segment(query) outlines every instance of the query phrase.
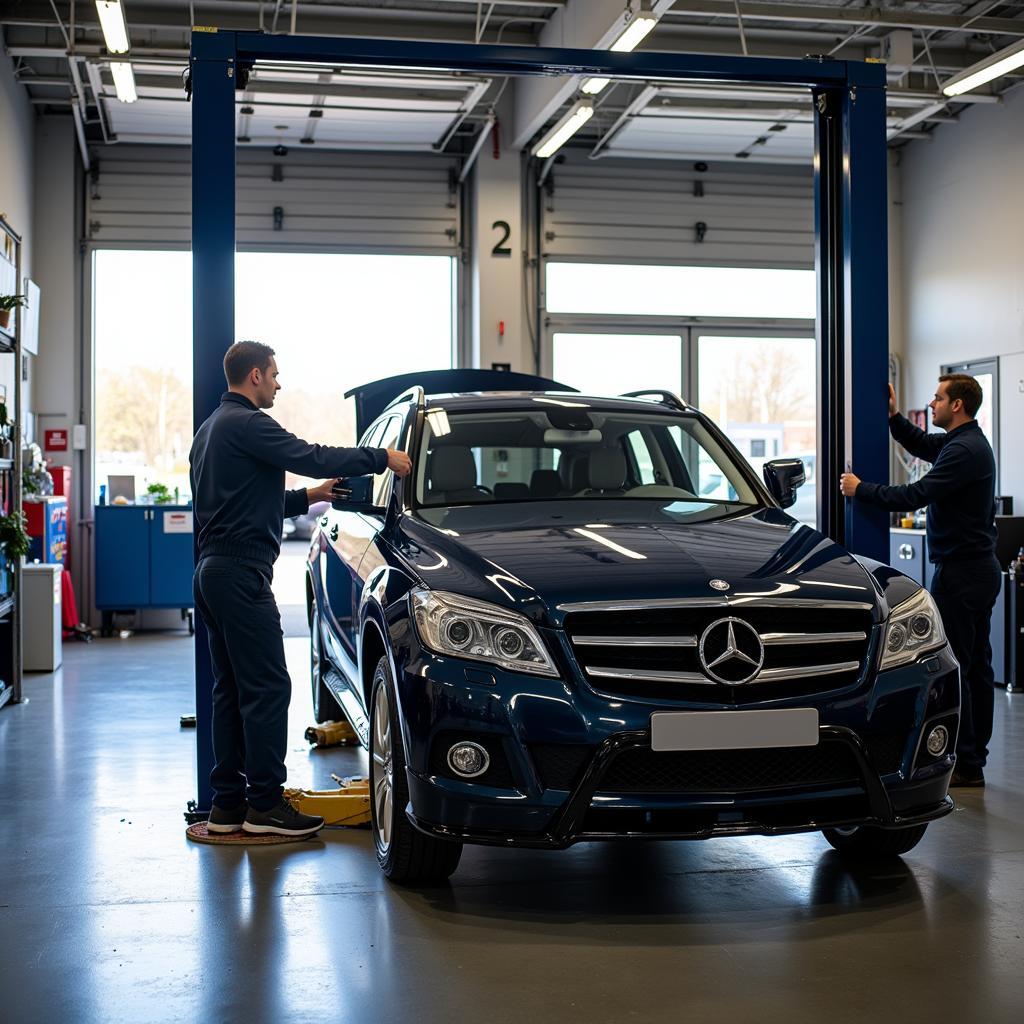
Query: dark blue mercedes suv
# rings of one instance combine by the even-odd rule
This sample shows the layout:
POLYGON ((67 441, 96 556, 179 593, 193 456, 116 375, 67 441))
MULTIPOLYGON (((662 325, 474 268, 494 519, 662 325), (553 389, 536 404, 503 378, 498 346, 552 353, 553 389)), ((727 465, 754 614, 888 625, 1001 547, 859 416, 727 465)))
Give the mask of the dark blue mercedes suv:
POLYGON ((960 701, 959 672, 929 594, 889 566, 857 557, 786 513, 804 476, 798 459, 767 463, 763 483, 711 420, 670 393, 591 398, 542 379, 480 371, 422 374, 423 383, 398 396, 400 377, 361 390, 362 444, 405 449, 413 460, 410 476, 352 479, 320 520, 308 556, 313 700, 319 720, 346 716, 369 751, 373 834, 381 868, 394 882, 429 882, 453 873, 465 842, 560 849, 583 839, 684 839, 819 831, 845 856, 865 858, 901 855, 919 842, 929 821, 947 813, 960 701))

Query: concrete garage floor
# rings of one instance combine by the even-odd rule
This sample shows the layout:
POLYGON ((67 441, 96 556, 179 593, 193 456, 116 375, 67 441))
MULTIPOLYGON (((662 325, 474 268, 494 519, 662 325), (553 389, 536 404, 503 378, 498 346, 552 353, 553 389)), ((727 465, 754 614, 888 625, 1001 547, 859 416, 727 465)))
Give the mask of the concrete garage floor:
MULTIPOLYGON (((999 696, 989 789, 960 793, 958 813, 937 824, 904 862, 873 870, 848 870, 818 835, 685 844, 581 845, 560 853, 469 848, 450 886, 425 892, 394 889, 379 874, 367 831, 332 830, 308 844, 247 850, 188 844, 181 814, 193 791, 194 731, 178 729, 178 715, 192 710, 191 643, 184 635, 162 634, 67 645, 62 671, 26 678, 28 703, 0 710, 0 1017, 5 1021, 270 1021, 425 1022, 479 1019, 486 1021, 846 1021, 1019 1021, 1024 996, 1024 699, 999 696)), ((286 640, 294 682, 288 769, 294 784, 328 786, 330 772, 362 773, 366 761, 359 750, 309 751, 301 733, 310 720, 306 640, 286 640)))

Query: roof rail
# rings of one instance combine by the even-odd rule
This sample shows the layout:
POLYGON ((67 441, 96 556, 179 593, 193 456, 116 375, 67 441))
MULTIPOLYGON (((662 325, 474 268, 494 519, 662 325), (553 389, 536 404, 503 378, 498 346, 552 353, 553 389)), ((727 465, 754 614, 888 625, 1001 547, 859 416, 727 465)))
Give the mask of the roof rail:
POLYGON ((691 407, 678 395, 667 390, 651 389, 644 389, 646 390, 634 391, 622 394, 620 397, 628 397, 643 398, 649 396, 656 396, 661 403, 674 407, 682 411, 691 411, 691 407))

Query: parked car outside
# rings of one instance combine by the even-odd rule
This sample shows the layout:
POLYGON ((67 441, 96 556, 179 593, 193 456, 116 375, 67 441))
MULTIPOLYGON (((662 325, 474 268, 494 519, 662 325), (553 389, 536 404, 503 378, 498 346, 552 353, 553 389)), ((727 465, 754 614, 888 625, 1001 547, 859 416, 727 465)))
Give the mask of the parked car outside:
POLYGON ((324 511, 310 546, 307 583, 314 706, 319 719, 346 715, 370 753, 372 829, 380 867, 395 882, 418 883, 446 877, 456 869, 464 842, 559 849, 579 841, 639 838, 695 839, 819 831, 846 858, 888 857, 905 853, 921 840, 928 823, 953 809, 947 793, 959 716, 959 674, 930 595, 889 566, 856 556, 788 514, 804 471, 798 459, 769 462, 763 484, 712 421, 678 399, 609 398, 548 391, 486 392, 407 395, 376 415, 362 442, 405 449, 414 462, 410 477, 351 480, 351 495, 324 511))

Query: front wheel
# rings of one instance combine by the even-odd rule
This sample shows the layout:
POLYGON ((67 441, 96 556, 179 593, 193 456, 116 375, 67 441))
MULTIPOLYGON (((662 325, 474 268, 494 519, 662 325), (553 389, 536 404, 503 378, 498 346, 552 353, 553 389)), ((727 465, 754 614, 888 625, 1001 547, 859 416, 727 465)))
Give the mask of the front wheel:
POLYGON ((824 829, 823 835, 827 842, 843 856, 852 860, 864 861, 890 859, 901 856, 917 846, 926 832, 927 823, 899 829, 885 829, 868 826, 864 826, 847 829, 824 829))
POLYGON ((371 696, 372 721, 370 755, 371 822, 378 862, 386 877, 393 882, 408 885, 422 885, 444 881, 455 871, 461 858, 462 844, 439 839, 423 834, 412 825, 404 812, 409 800, 404 753, 398 721, 394 687, 387 657, 382 657, 376 666, 371 696))
POLYGON ((346 721, 343 711, 324 680, 327 668, 318 607, 316 599, 312 597, 310 607, 310 670, 314 718, 317 723, 329 721, 346 721))

